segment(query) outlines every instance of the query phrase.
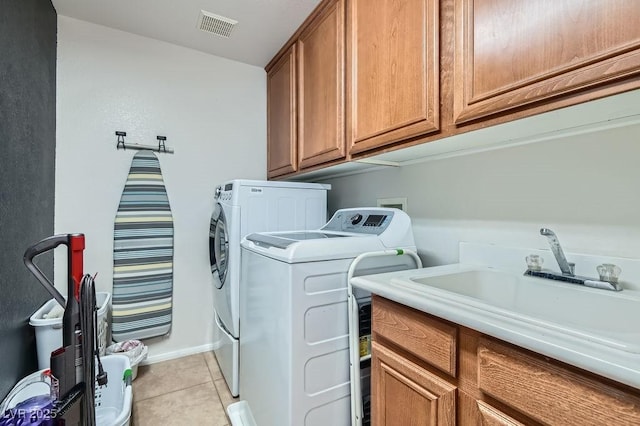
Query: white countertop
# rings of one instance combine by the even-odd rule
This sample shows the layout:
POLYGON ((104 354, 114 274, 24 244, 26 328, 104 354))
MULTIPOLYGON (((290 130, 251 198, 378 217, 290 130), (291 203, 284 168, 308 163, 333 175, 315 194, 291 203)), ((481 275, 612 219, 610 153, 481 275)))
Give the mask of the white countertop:
MULTIPOLYGON (((353 286, 364 289, 388 299, 458 324, 589 371, 631 386, 640 389, 640 354, 637 349, 640 345, 640 324, 623 324, 622 331, 611 330, 612 334, 634 343, 623 349, 607 341, 606 337, 581 335, 580 330, 558 323, 551 322, 492 306, 480 300, 411 281, 410 278, 418 276, 422 278, 467 271, 497 270, 486 266, 469 264, 454 264, 450 265, 356 277, 351 280, 353 286)), ((632 289, 617 293, 615 297, 640 297, 640 292, 632 289)), ((608 290, 584 289, 580 286, 562 283, 562 285, 576 286, 576 291, 601 292, 608 290)))

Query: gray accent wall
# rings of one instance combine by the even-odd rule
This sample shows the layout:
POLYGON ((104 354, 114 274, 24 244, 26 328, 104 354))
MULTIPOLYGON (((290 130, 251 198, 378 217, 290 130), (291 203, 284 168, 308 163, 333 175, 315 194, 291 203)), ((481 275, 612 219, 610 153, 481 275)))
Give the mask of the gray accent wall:
MULTIPOLYGON (((22 261, 23 253, 28 246, 52 234, 54 230, 54 177, 56 130, 56 55, 57 21, 56 11, 49 0, 0 0, 0 254, 0 400, 4 397, 20 378, 37 369, 35 338, 33 330, 28 324, 29 318, 50 296, 27 270, 22 261)), ((37 263, 47 276, 53 277, 53 255, 48 253, 38 257, 37 263)))

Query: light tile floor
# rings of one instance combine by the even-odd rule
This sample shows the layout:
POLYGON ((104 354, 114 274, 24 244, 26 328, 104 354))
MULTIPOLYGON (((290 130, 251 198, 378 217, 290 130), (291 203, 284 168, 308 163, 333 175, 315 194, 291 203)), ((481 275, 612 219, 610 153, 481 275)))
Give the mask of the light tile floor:
POLYGON ((159 363, 139 367, 137 378, 133 381, 133 394, 134 400, 132 416, 134 426, 140 426, 164 424, 192 424, 218 426, 228 426, 230 422, 226 414, 226 407, 239 399, 231 396, 213 353, 208 352, 159 363))

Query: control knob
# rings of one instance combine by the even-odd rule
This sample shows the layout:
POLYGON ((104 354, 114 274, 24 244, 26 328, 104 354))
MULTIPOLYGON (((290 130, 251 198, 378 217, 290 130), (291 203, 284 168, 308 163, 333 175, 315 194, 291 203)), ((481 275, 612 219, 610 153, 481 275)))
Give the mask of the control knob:
POLYGON ((362 221, 363 217, 361 214, 357 213, 350 218, 351 222, 352 225, 356 225, 362 221))

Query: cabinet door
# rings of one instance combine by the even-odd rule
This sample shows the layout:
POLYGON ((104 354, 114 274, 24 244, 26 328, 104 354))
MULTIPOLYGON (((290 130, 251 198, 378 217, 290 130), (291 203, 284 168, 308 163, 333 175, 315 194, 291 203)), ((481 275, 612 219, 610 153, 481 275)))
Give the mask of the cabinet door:
POLYGON ((373 8, 370 0, 354 0, 349 3, 348 19, 347 84, 348 91, 347 102, 347 136, 351 154, 360 152, 431 132, 439 130, 439 9, 437 0, 379 0, 373 8))
POLYGON ((628 77, 640 74, 640 8, 637 0, 539 0, 533 1, 511 0, 455 0, 455 24, 456 30, 454 83, 454 121, 459 124, 493 114, 511 110, 542 101, 561 102, 563 95, 583 96, 572 100, 565 96, 562 106, 639 87, 640 81, 628 77))
POLYGON ((338 0, 330 4, 301 34, 298 41, 299 65, 299 125, 298 134, 300 167, 303 168, 345 158, 344 120, 344 15, 345 7, 344 0, 338 0))
POLYGON ((269 71, 267 75, 267 118, 268 124, 267 159, 268 178, 270 178, 297 171, 297 145, 296 124, 297 120, 296 101, 296 74, 295 45, 293 45, 269 71))
POLYGON ((374 426, 390 425, 407 426, 436 425, 440 426, 449 425, 455 425, 456 413, 456 387, 448 382, 408 360, 382 345, 374 341, 372 345, 372 422, 374 426))
POLYGON ((459 421, 460 425, 504 426, 524 426, 524 424, 514 419, 486 402, 472 397, 464 392, 458 391, 458 400, 460 413, 460 417, 459 421))

